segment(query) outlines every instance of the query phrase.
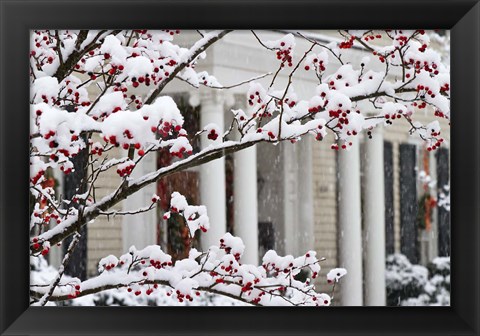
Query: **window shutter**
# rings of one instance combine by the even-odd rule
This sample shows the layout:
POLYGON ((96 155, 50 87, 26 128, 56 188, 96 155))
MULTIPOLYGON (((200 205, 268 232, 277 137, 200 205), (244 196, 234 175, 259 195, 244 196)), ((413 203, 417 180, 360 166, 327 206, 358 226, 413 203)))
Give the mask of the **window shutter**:
POLYGON ((265 252, 269 251, 267 250, 275 249, 275 230, 274 226, 272 222, 259 222, 258 225, 258 236, 260 254, 258 255, 263 256, 265 252))
MULTIPOLYGON (((438 250, 439 256, 450 256, 450 241, 451 237, 450 224, 450 212, 442 207, 438 207, 438 250)), ((449 153, 447 149, 443 148, 439 148, 436 153, 437 167, 437 182, 438 194, 443 191, 443 187, 449 184, 449 153)))
POLYGON ((416 146, 409 144, 400 144, 400 210, 401 226, 400 230, 401 234, 401 253, 405 255, 412 263, 417 264, 419 260, 418 228, 416 219, 418 210, 417 189, 416 155, 416 146))
POLYGON ((384 173, 385 195, 385 223, 386 255, 394 254, 394 188, 393 155, 393 147, 391 142, 385 140, 384 145, 384 173))

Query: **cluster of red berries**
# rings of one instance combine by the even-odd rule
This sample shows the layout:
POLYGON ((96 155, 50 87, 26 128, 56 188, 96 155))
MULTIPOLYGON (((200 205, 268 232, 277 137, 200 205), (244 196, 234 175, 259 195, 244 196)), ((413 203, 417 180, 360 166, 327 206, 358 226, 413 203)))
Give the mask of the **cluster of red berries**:
MULTIPOLYGON (((67 91, 64 97, 65 100, 73 100, 74 105, 89 106, 91 103, 88 101, 80 101, 80 93, 77 91, 73 91, 75 90, 71 87, 69 87, 70 81, 66 81, 67 89, 67 91), (72 96, 73 94, 73 98, 72 96)), ((75 111, 79 110, 77 109, 79 108, 75 107, 75 111)))
POLYGON ((46 247, 43 247, 41 246, 39 242, 38 237, 34 237, 32 240, 33 244, 32 247, 34 250, 38 250, 42 247, 42 249, 41 254, 44 256, 48 254, 49 252, 49 247, 45 246, 46 247))
POLYGON ((444 85, 440 87, 440 91, 443 92, 449 91, 450 87, 448 83, 445 83, 444 85))
MULTIPOLYGON (((260 117, 264 118, 271 117, 272 117, 272 113, 265 110, 262 112, 252 114, 253 118, 260 117)), ((262 109, 265 108, 265 105, 262 105, 261 107, 262 109)), ((244 118, 242 117, 240 117, 240 120, 244 120, 244 118)))
POLYGON ((141 84, 143 84, 147 86, 150 86, 151 82, 150 76, 151 75, 147 74, 144 76, 137 77, 139 78, 133 77, 131 78, 132 84, 133 87, 136 88, 141 84))
POLYGON ((403 35, 399 35, 394 39, 398 41, 399 41, 399 45, 402 46, 406 44, 408 40, 407 36, 403 35))
POLYGON ((428 86, 418 85, 417 86, 416 90, 421 93, 421 97, 424 98, 425 95, 429 95, 431 98, 435 98, 436 95, 433 92, 428 86))
POLYGON ((153 133, 158 132, 162 138, 166 138, 170 135, 172 131, 175 132, 180 132, 183 128, 179 125, 175 125, 165 120, 162 124, 162 120, 158 126, 153 126, 152 125, 151 130, 153 133))
POLYGON ((162 31, 166 31, 164 32, 168 33, 173 36, 175 34, 180 34, 180 30, 175 30, 165 29, 162 31))
POLYGON ((250 106, 253 106, 255 102, 259 104, 261 104, 263 102, 260 96, 259 90, 258 92, 257 90, 254 94, 250 94, 249 98, 248 103, 250 106))
MULTIPOLYGON (((139 296, 141 293, 141 291, 139 290, 137 290, 133 293, 137 296, 139 296)), ((132 292, 132 288, 129 287, 127 290, 128 292, 132 292)))
POLYGON ((41 170, 39 171, 38 171, 36 175, 32 177, 31 178, 31 182, 33 185, 37 184, 37 183, 42 176, 44 176, 45 172, 46 171, 41 170))
POLYGON ((241 291, 243 292, 247 292, 252 290, 253 289, 252 284, 253 286, 252 282, 247 282, 243 287, 242 285, 241 291))
MULTIPOLYGON (((336 128, 343 129, 343 125, 347 125, 350 123, 348 118, 348 114, 352 113, 349 109, 345 110, 342 110, 341 108, 337 110, 330 110, 328 115, 332 118, 338 118, 337 123, 335 126, 336 128)), ((341 107, 342 103, 338 105, 341 107)))
MULTIPOLYGON (((174 264, 170 261, 161 262, 160 260, 150 259, 150 264, 157 269, 159 269, 167 266, 171 266, 174 264)), ((146 276, 146 275, 147 274, 143 275, 146 276)))
POLYGON ((381 54, 375 51, 374 51, 371 53, 375 56, 378 56, 380 62, 383 63, 385 62, 386 58, 391 57, 391 58, 395 58, 395 53, 394 55, 395 50, 394 50, 389 53, 381 54))
POLYGON ((231 274, 238 272, 238 270, 233 267, 233 260, 231 260, 227 266, 223 265, 221 265, 220 269, 231 274))
POLYGON ((91 148, 90 154, 95 155, 101 156, 103 153, 103 148, 98 146, 93 146, 92 150, 91 148))
POLYGON ((45 137, 43 138, 47 140, 49 139, 56 134, 55 131, 51 130, 50 131, 46 133, 43 137, 45 137))
POLYGON ((426 108, 427 105, 426 102, 419 103, 415 102, 414 103, 413 101, 412 106, 416 107, 420 109, 422 109, 426 108))
POLYGON ((376 39, 380 39, 383 37, 379 34, 375 34, 377 35, 369 34, 371 35, 364 35, 363 37, 364 41, 367 41, 372 40, 372 41, 376 39))
MULTIPOLYGON (((111 67, 109 71, 108 70, 108 74, 112 76, 124 70, 124 66, 120 64, 121 65, 117 65, 111 64, 111 67)), ((105 52, 104 57, 105 59, 109 59, 110 58, 110 54, 106 53, 105 52)))
POLYGON ((178 151, 174 152, 176 151, 171 152, 171 155, 177 157, 181 159, 185 154, 190 155, 193 153, 191 150, 187 151, 185 147, 181 147, 178 151))
POLYGON ((290 98, 286 98, 282 101, 281 99, 279 103, 281 104, 285 103, 287 105, 291 108, 292 108, 296 105, 296 101, 292 100, 288 99, 290 98))
POLYGON ((40 249, 40 244, 37 242, 39 241, 37 237, 34 237, 32 240, 33 244, 32 246, 34 250, 36 250, 40 249))
MULTIPOLYGON (((313 60, 313 64, 317 72, 322 72, 326 70, 324 63, 324 61, 322 60, 319 61, 318 58, 314 58, 313 60)), ((308 65, 306 65, 305 68, 306 71, 308 71, 310 70, 310 66, 308 65)))
POLYGON ((290 263, 287 268, 282 268, 282 269, 276 266, 275 263, 265 263, 267 264, 262 264, 262 266, 268 273, 268 271, 276 273, 276 274, 283 273, 287 274, 291 272, 293 268, 293 263, 290 263))
MULTIPOLYGON (((133 135, 131 133, 129 129, 126 129, 123 133, 123 134, 126 138, 130 140, 133 139, 133 135)), ((136 145, 136 149, 138 149, 140 148, 140 144, 138 144, 138 148, 137 147, 136 145)))
POLYGON ((182 293, 178 290, 177 289, 175 293, 179 302, 181 303, 185 300, 187 300, 191 302, 193 301, 193 297, 191 297, 191 295, 182 293))
POLYGON ((417 60, 410 58, 407 63, 413 65, 417 74, 419 73, 422 68, 426 71, 434 75, 438 75, 439 74, 438 67, 434 62, 430 65, 427 61, 423 61, 417 60))
POLYGON ((75 285, 74 287, 75 291, 74 293, 70 293, 68 296, 69 299, 73 299, 77 297, 81 294, 80 287, 81 289, 80 285, 75 285))
POLYGON ((437 75, 439 74, 439 70, 438 72, 437 68, 438 67, 436 63, 432 63, 431 65, 426 62, 424 62, 424 70, 430 73, 434 73, 432 74, 437 75))
POLYGON ((213 141, 215 141, 218 137, 218 133, 213 129, 211 129, 207 136, 207 138, 213 141))
POLYGON ((319 105, 317 106, 311 107, 308 109, 309 113, 316 113, 322 110, 323 107, 319 105))
MULTIPOLYGON (((70 157, 70 152, 66 149, 61 148, 56 151, 62 154, 66 157, 70 157)), ((72 152, 72 156, 75 156, 74 152, 73 154, 72 152)))
POLYGON ((434 144, 427 147, 427 150, 430 151, 438 149, 444 141, 444 139, 442 138, 436 138, 441 135, 441 132, 434 129, 432 129, 430 133, 430 134, 432 138, 431 140, 435 140, 435 142, 434 144))
POLYGON ((129 91, 128 90, 127 86, 121 83, 117 82, 114 85, 113 91, 116 92, 120 92, 124 93, 124 98, 126 98, 125 92, 129 91))
POLYGON ((342 49, 350 49, 353 45, 354 39, 355 41, 355 36, 350 36, 350 38, 345 41, 339 43, 339 48, 342 49))
POLYGON ((423 53, 423 51, 424 53, 427 47, 427 45, 426 44, 422 44, 422 46, 418 48, 419 51, 423 53))
POLYGON ((121 177, 129 176, 132 172, 134 167, 135 167, 135 164, 131 164, 121 169, 117 169, 117 174, 121 177))
POLYGON ((35 37, 34 41, 37 48, 41 47, 41 43, 45 43, 45 45, 49 45, 51 43, 51 39, 49 35, 41 35, 43 34, 39 31, 34 32, 36 33, 37 37, 35 37))
POLYGON ((391 120, 400 119, 402 116, 402 114, 400 113, 395 114, 395 113, 391 115, 387 113, 388 114, 385 114, 384 118, 388 120, 391 119, 391 120))
POLYGON ((252 303, 254 304, 258 304, 261 300, 261 296, 265 295, 266 293, 267 292, 263 292, 259 293, 259 296, 251 300, 252 303))
POLYGON ((111 143, 113 145, 118 147, 120 145, 117 141, 117 139, 115 135, 110 135, 112 136, 106 137, 106 136, 103 138, 106 143, 111 143))
POLYGON ((61 222, 59 215, 55 213, 49 213, 45 215, 44 220, 46 224, 50 223, 50 222, 53 218, 57 224, 61 222))
POLYGON ((331 149, 336 150, 338 151, 341 147, 341 149, 346 150, 347 148, 352 146, 354 144, 351 142, 345 142, 340 146, 337 144, 336 143, 331 145, 331 149))
MULTIPOLYGON (((227 254, 231 254, 231 247, 227 246, 225 243, 224 238, 220 239, 220 248, 224 249, 227 254)), ((240 253, 236 253, 232 256, 234 256, 235 260, 239 261, 240 257, 240 253)))
POLYGON ((436 150, 436 149, 440 148, 440 147, 444 140, 445 139, 441 138, 439 139, 435 142, 436 143, 428 147, 427 148, 428 151, 436 150))
POLYGON ((67 168, 63 165, 61 165, 60 168, 61 171, 66 175, 70 174, 73 170, 73 168, 69 167, 67 168))
POLYGON ((104 265, 104 267, 107 271, 112 269, 116 267, 117 265, 113 263, 109 263, 111 264, 104 265))
POLYGON ((284 64, 288 64, 289 67, 292 67, 292 58, 291 54, 292 50, 289 46, 289 48, 284 48, 285 46, 285 42, 281 42, 280 44, 281 48, 277 49, 276 54, 277 59, 281 61, 282 62, 282 66, 284 66, 284 64))

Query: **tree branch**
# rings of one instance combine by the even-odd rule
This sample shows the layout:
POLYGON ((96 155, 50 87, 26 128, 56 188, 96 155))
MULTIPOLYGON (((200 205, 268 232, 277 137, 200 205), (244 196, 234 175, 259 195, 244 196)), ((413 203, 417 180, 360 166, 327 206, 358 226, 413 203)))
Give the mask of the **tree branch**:
POLYGON ((57 275, 50 285, 47 292, 40 298, 39 302, 38 302, 33 305, 43 306, 49 301, 53 294, 55 289, 59 283, 64 273, 66 267, 70 259, 71 254, 74 249, 79 241, 80 236, 81 235, 77 233, 73 238, 63 259, 62 264, 59 268, 57 275))
POLYGON ((188 51, 189 56, 184 60, 178 64, 176 66, 170 75, 160 82, 156 89, 155 89, 145 101, 145 104, 151 104, 155 99, 162 91, 165 86, 177 76, 177 74, 193 61, 203 52, 209 47, 217 41, 227 34, 233 30, 225 30, 215 33, 211 33, 207 34, 190 48, 189 53, 188 51))
MULTIPOLYGON (((86 39, 90 30, 81 30, 77 36, 77 40, 75 45, 75 49, 70 55, 57 69, 53 77, 57 78, 58 82, 60 82, 66 77, 74 70, 75 66, 85 54, 94 49, 100 46, 102 40, 104 40, 99 38, 108 30, 102 30, 95 36, 93 40, 82 49, 80 50, 81 45, 86 39)), ((114 30, 108 35, 115 35, 121 32, 121 30, 114 30)))

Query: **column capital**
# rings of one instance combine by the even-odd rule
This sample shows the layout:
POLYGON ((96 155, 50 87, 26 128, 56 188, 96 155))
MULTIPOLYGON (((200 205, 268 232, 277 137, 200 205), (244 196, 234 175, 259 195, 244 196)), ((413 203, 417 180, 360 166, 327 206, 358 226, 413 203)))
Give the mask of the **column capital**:
POLYGON ((222 106, 226 103, 227 97, 226 93, 219 89, 208 89, 204 90, 200 90, 199 93, 200 102, 202 105, 207 104, 221 105, 222 106))

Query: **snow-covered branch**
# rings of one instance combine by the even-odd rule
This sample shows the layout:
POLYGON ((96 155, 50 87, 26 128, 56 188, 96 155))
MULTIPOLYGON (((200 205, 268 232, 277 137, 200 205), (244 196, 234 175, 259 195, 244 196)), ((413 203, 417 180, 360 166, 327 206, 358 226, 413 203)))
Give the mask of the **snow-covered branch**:
MULTIPOLYGON (((284 141, 296 142, 307 136, 323 141, 333 134, 332 149, 347 150, 363 131, 369 132, 380 124, 388 127, 395 123, 406 123, 414 134, 426 143, 428 150, 435 150, 445 144, 439 120, 450 118, 450 67, 431 46, 429 34, 422 30, 338 31, 338 37, 324 41, 309 33, 286 34, 275 40, 267 40, 254 30, 252 40, 261 45, 261 52, 272 56, 272 67, 247 80, 238 80, 224 87, 211 73, 195 71, 198 60, 205 57, 209 48, 232 30, 200 32, 201 37, 188 48, 179 46, 175 41, 178 30, 140 30, 39 30, 33 31, 30 55, 31 105, 30 158, 30 186, 32 202, 30 251, 32 256, 48 255, 50 247, 60 243, 99 216, 132 215, 153 210, 158 199, 130 211, 111 210, 114 206, 140 190, 175 173, 198 166, 263 142, 275 144, 284 141), (174 78, 184 80, 196 89, 201 86, 206 90, 228 90, 245 85, 247 108, 231 110, 228 131, 220 135, 221 126, 210 123, 192 131, 185 121, 187 116, 172 98, 161 93, 174 78), (71 199, 56 199, 51 176, 53 170, 81 176, 71 199), (120 182, 108 195, 98 200, 95 195, 95 186, 102 176, 116 173, 120 182), (155 170, 133 178, 137 166, 149 155, 161 155, 166 164, 155 170), (315 81, 315 93, 305 97, 295 91, 296 82, 302 70, 315 81), (417 116, 418 111, 433 115, 434 121, 424 125, 417 116), (369 55, 351 62, 348 53, 355 49, 369 55), (204 137, 213 144, 196 148, 197 137, 204 137), (296 51, 298 38, 308 44, 304 50, 296 51), (238 134, 237 141, 227 140, 233 131, 238 134), (80 166, 76 158, 87 157, 80 166)), ((254 305, 326 305, 331 303, 331 296, 316 293, 312 285, 294 279, 300 270, 308 270, 314 278, 320 267, 313 250, 298 258, 280 257, 273 250, 267 253, 260 267, 241 264, 238 238, 226 235, 220 243, 201 252, 192 249, 188 258, 174 261, 156 245, 140 251, 133 249, 118 259, 111 255, 101 262, 101 274, 79 284, 81 290, 61 285, 62 269, 53 282, 31 287, 31 295, 42 303, 90 294, 113 288, 125 287, 148 294, 160 286, 170 287, 177 300, 190 300, 200 291, 221 294, 254 305)), ((196 230, 208 230, 207 208, 190 205, 177 193, 171 198, 176 205, 163 215, 180 214, 185 221, 191 240, 196 230)), ((331 274, 345 274, 341 269, 331 274)))

